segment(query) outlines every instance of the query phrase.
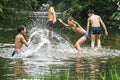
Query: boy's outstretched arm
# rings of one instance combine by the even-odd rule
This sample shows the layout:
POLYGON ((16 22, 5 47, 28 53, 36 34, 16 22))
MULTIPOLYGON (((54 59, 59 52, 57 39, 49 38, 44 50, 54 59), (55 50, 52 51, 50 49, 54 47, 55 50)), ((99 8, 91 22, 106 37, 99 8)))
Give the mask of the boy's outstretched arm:
POLYGON ((81 28, 81 25, 76 21, 72 20, 72 22, 74 22, 77 26, 81 28))
POLYGON ((65 23, 64 23, 62 19, 58 19, 58 21, 62 23, 64 26, 69 27, 69 25, 65 23))

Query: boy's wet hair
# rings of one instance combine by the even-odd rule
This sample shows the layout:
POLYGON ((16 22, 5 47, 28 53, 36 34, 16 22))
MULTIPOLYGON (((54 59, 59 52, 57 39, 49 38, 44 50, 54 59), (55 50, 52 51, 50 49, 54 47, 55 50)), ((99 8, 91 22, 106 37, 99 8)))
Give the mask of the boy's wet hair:
POLYGON ((23 25, 19 25, 21 26, 18 26, 17 30, 19 33, 23 30, 24 30, 25 27, 23 25))
POLYGON ((94 14, 94 10, 90 9, 89 9, 87 13, 90 14, 88 13, 94 14))
POLYGON ((47 4, 50 4, 48 5, 53 6, 53 2, 52 1, 48 1, 47 4))
POLYGON ((68 17, 69 20, 73 20, 73 17, 71 16, 68 17))

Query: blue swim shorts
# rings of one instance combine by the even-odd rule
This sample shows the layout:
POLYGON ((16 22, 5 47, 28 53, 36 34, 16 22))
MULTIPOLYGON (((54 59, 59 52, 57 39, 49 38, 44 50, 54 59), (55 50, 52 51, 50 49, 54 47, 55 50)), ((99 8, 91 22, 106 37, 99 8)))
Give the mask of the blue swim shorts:
POLYGON ((86 39, 89 39, 90 38, 88 33, 86 32, 82 35, 85 36, 86 39))
POLYGON ((91 34, 93 34, 97 35, 101 34, 101 27, 91 27, 91 34))

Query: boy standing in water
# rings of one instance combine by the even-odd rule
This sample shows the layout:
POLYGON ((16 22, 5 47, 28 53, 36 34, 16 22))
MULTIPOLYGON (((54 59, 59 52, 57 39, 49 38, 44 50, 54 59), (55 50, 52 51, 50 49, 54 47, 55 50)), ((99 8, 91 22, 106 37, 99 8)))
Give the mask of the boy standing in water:
POLYGON ((24 26, 20 25, 17 29, 18 33, 19 32, 17 36, 16 34, 15 43, 15 48, 13 54, 12 52, 12 57, 17 57, 19 53, 20 54, 22 51, 22 49, 21 49, 24 43, 26 47, 27 46, 28 47, 32 38, 31 36, 28 41, 28 43, 25 39, 24 36, 26 33, 26 28, 24 26))
POLYGON ((93 10, 88 10, 88 15, 89 17, 87 21, 87 30, 86 28, 88 34, 89 32, 89 28, 91 25, 91 48, 94 48, 95 46, 95 41, 97 41, 97 47, 100 48, 101 46, 101 39, 100 41, 101 33, 101 24, 102 26, 103 27, 105 31, 105 34, 107 37, 108 33, 106 27, 100 16, 96 15, 95 15, 93 10))
POLYGON ((80 47, 89 37, 88 33, 81 27, 79 23, 73 20, 72 17, 69 17, 67 22, 69 22, 67 24, 62 21, 62 19, 58 19, 64 26, 72 28, 72 30, 82 35, 82 37, 75 43, 75 47, 78 51, 80 54, 82 51, 80 47))
POLYGON ((50 31, 50 32, 47 33, 47 35, 48 37, 50 33, 51 37, 53 37, 53 32, 55 27, 54 26, 54 25, 56 21, 56 14, 53 6, 53 2, 51 1, 49 1, 47 2, 48 6, 48 21, 47 25, 49 26, 47 26, 50 31))

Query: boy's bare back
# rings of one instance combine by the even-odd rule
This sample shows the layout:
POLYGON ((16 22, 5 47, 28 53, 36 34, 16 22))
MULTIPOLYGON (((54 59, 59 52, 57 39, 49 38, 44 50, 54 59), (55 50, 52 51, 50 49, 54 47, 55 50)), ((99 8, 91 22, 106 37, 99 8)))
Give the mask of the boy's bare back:
POLYGON ((92 27, 100 27, 100 16, 96 15, 92 15, 92 16, 88 18, 88 20, 90 23, 92 27))

